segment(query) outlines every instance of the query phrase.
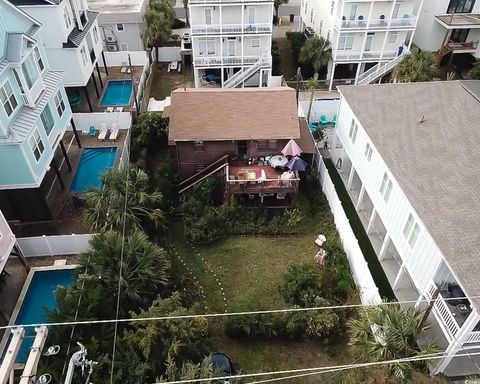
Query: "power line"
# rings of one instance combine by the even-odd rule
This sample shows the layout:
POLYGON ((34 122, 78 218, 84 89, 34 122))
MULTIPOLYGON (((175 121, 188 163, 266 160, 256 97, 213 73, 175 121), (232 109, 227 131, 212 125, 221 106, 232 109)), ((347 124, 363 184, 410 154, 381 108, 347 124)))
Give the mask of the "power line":
POLYGON ((55 322, 35 324, 31 323, 27 324, 20 324, 0 326, 0 330, 13 329, 19 327, 30 328, 28 327, 45 326, 51 327, 60 326, 83 325, 106 324, 112 323, 141 322, 167 320, 176 320, 200 318, 209 318, 252 315, 282 313, 307 312, 315 311, 360 308, 373 308, 382 306, 408 304, 412 304, 424 302, 435 302, 441 300, 446 301, 464 299, 479 299, 480 295, 474 296, 467 296, 451 298, 424 299, 414 300, 383 302, 375 304, 350 304, 314 307, 307 307, 266 310, 237 312, 217 313, 200 314, 165 316, 138 318, 130 318, 76 321, 55 322))

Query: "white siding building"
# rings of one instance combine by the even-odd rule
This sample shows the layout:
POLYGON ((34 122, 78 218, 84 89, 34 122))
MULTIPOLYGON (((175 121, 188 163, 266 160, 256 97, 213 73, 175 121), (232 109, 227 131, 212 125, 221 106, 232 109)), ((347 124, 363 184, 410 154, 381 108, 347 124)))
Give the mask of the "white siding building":
POLYGON ((113 0, 88 0, 88 5, 91 10, 99 13, 98 22, 101 38, 103 42, 104 51, 144 51, 144 46, 141 36, 143 29, 143 18, 148 4, 148 0, 125 0, 120 2, 113 0))
POLYGON ((328 68, 327 80, 330 84, 330 90, 334 85, 336 79, 350 79, 353 84, 367 84, 378 79, 392 69, 400 59, 399 57, 409 50, 417 24, 418 13, 422 6, 422 0, 366 0, 302 0, 300 30, 319 35, 330 41, 332 48, 332 60, 328 68))
POLYGON ((442 58, 449 54, 468 53, 473 54, 476 58, 480 58, 480 51, 478 47, 478 43, 480 39, 480 3, 473 0, 425 0, 423 8, 419 16, 419 23, 414 39, 414 43, 423 50, 434 51, 441 51, 442 58))
POLYGON ((85 96, 89 102, 90 110, 92 111, 91 103, 86 88, 88 82, 92 80, 97 91, 97 97, 99 97, 98 86, 94 73, 96 66, 99 84, 103 86, 98 65, 98 60, 102 56, 103 48, 97 21, 98 13, 88 10, 86 0, 9 0, 15 5, 32 17, 42 23, 43 27, 41 33, 45 51, 49 62, 52 69, 65 71, 64 84, 66 88, 73 87, 82 87, 85 91, 85 96))
MULTIPOLYGON (((480 290, 479 235, 480 211, 478 196, 480 185, 477 166, 480 162, 478 122, 480 118, 480 81, 451 81, 445 82, 352 86, 338 86, 341 97, 335 136, 331 144, 332 160, 339 171, 394 292, 399 300, 411 300, 422 309, 426 307, 424 300, 430 299, 438 286, 442 288, 430 316, 432 324, 431 334, 449 355, 457 353, 462 349, 472 352, 480 351, 480 290), (458 110, 470 111, 459 115, 458 110)), ((478 373, 479 356, 440 359, 434 370, 452 376, 478 373)))
POLYGON ((273 8, 273 0, 239 0, 235 1, 211 0, 190 0, 189 5, 191 29, 192 57, 194 71, 195 87, 218 84, 224 87, 251 86, 266 86, 271 75, 271 51, 273 8))

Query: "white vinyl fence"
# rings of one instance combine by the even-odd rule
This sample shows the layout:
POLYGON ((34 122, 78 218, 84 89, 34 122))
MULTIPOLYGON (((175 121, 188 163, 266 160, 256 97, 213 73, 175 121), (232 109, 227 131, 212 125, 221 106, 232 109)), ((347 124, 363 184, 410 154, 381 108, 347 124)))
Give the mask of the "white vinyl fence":
POLYGON ((25 257, 44 256, 69 255, 80 254, 88 250, 90 238, 94 235, 90 234, 81 234, 79 235, 73 234, 71 235, 58 235, 33 237, 17 238, 17 246, 25 257))
POLYGON ((158 50, 158 61, 161 62, 181 61, 181 48, 179 47, 159 47, 158 50))
POLYGON ((336 227, 339 233, 353 276, 355 282, 360 292, 360 297, 363 304, 370 305, 374 305, 381 302, 381 298, 366 261, 360 248, 358 242, 343 208, 327 169, 319 154, 318 153, 317 158, 319 165, 319 179, 333 215, 336 227))
MULTIPOLYGON (((132 117, 130 112, 115 112, 111 113, 103 112, 94 112, 90 113, 73 113, 73 119, 78 132, 84 131, 88 132, 89 128, 93 126, 97 129, 99 129, 101 123, 106 123, 108 128, 111 128, 112 123, 116 123, 120 129, 130 129, 132 122, 132 117)), ((68 129, 72 129, 70 126, 68 129)))
POLYGON ((144 66, 147 61, 148 63, 148 53, 145 51, 126 51, 108 52, 104 51, 105 59, 107 67, 127 67, 129 64, 128 54, 130 58, 132 66, 144 66))

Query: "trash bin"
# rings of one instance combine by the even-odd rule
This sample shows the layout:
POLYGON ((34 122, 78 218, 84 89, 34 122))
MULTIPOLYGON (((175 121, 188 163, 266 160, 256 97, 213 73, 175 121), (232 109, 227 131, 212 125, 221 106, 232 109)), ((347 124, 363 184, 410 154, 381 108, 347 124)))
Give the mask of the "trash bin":
POLYGON ((295 22, 294 21, 295 14, 294 16, 294 14, 290 14, 289 17, 290 24, 291 23, 295 22))

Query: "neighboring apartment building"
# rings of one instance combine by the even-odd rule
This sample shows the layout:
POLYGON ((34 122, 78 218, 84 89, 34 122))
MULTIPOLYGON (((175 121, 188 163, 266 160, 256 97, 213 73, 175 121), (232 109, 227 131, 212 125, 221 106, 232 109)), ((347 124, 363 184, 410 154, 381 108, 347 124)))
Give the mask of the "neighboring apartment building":
MULTIPOLYGON (((443 82, 392 84, 338 87, 341 97, 335 137, 331 145, 332 160, 339 171, 394 292, 399 300, 413 300, 423 310, 427 304, 416 300, 428 300, 435 296, 436 288, 441 290, 430 317, 432 325, 431 334, 449 355, 455 355, 460 349, 477 353, 480 349, 480 291, 479 234, 480 212, 478 198, 480 183, 477 166, 480 162, 480 132, 477 125, 480 120, 480 81, 449 81, 443 82)), ((449 356, 439 360, 434 370, 450 376, 460 376, 478 373, 479 356, 453 358, 449 356)))
POLYGON ((178 89, 171 93, 171 106, 166 107, 163 115, 169 118, 169 143, 177 161, 182 181, 180 191, 208 175, 220 172, 226 176, 226 193, 249 195, 253 198, 260 198, 263 204, 265 196, 276 199, 279 193, 281 201, 292 205, 298 186, 298 179, 285 181, 280 180, 283 171, 274 169, 267 163, 271 156, 278 155, 290 139, 294 139, 306 156, 315 152, 313 139, 304 120, 298 121, 295 90, 287 87, 269 87, 265 88, 222 89, 178 89))
POLYGON ((191 28, 192 50, 192 57, 194 72, 195 87, 219 85, 226 88, 232 88, 240 86, 267 86, 268 80, 271 75, 271 51, 273 8, 273 0, 244 0, 232 2, 223 0, 189 0, 189 8, 191 28))
POLYGON ((392 70, 401 59, 401 55, 407 52, 410 48, 417 24, 419 10, 421 9, 423 0, 372 0, 368 1, 336 0, 302 0, 301 11, 301 30, 309 34, 319 35, 330 41, 332 49, 332 59, 328 67, 327 79, 331 90, 335 84, 335 79, 350 79, 353 84, 369 84, 392 70))
POLYGON ((89 9, 99 13, 98 22, 101 38, 103 42, 104 50, 112 52, 117 51, 143 51, 144 47, 142 38, 143 24, 143 18, 148 4, 148 0, 127 0, 119 2, 114 0, 87 0, 89 9))
POLYGON ((83 88, 85 97, 92 112, 93 110, 92 103, 86 87, 91 79, 93 83, 98 97, 100 97, 99 87, 95 75, 95 67, 100 85, 103 88, 98 62, 103 53, 103 49, 97 19, 98 13, 88 10, 87 0, 9 0, 44 26, 41 31, 44 48, 52 69, 65 71, 64 85, 68 87, 83 88))
POLYGON ((440 55, 440 59, 445 57, 446 62, 452 59, 453 54, 469 53, 480 59, 480 51, 478 45, 480 38, 480 3, 473 0, 425 0, 422 11, 419 16, 419 22, 413 43, 423 50, 439 51, 440 55))
POLYGON ((0 208, 8 220, 47 220, 51 218, 50 209, 46 200, 47 188, 42 183, 46 174, 50 172, 58 173, 58 165, 53 158, 58 146, 67 156, 62 140, 66 128, 70 123, 72 115, 63 84, 63 72, 51 70, 45 52, 42 36, 42 25, 6 0, 0 0, 0 208))

